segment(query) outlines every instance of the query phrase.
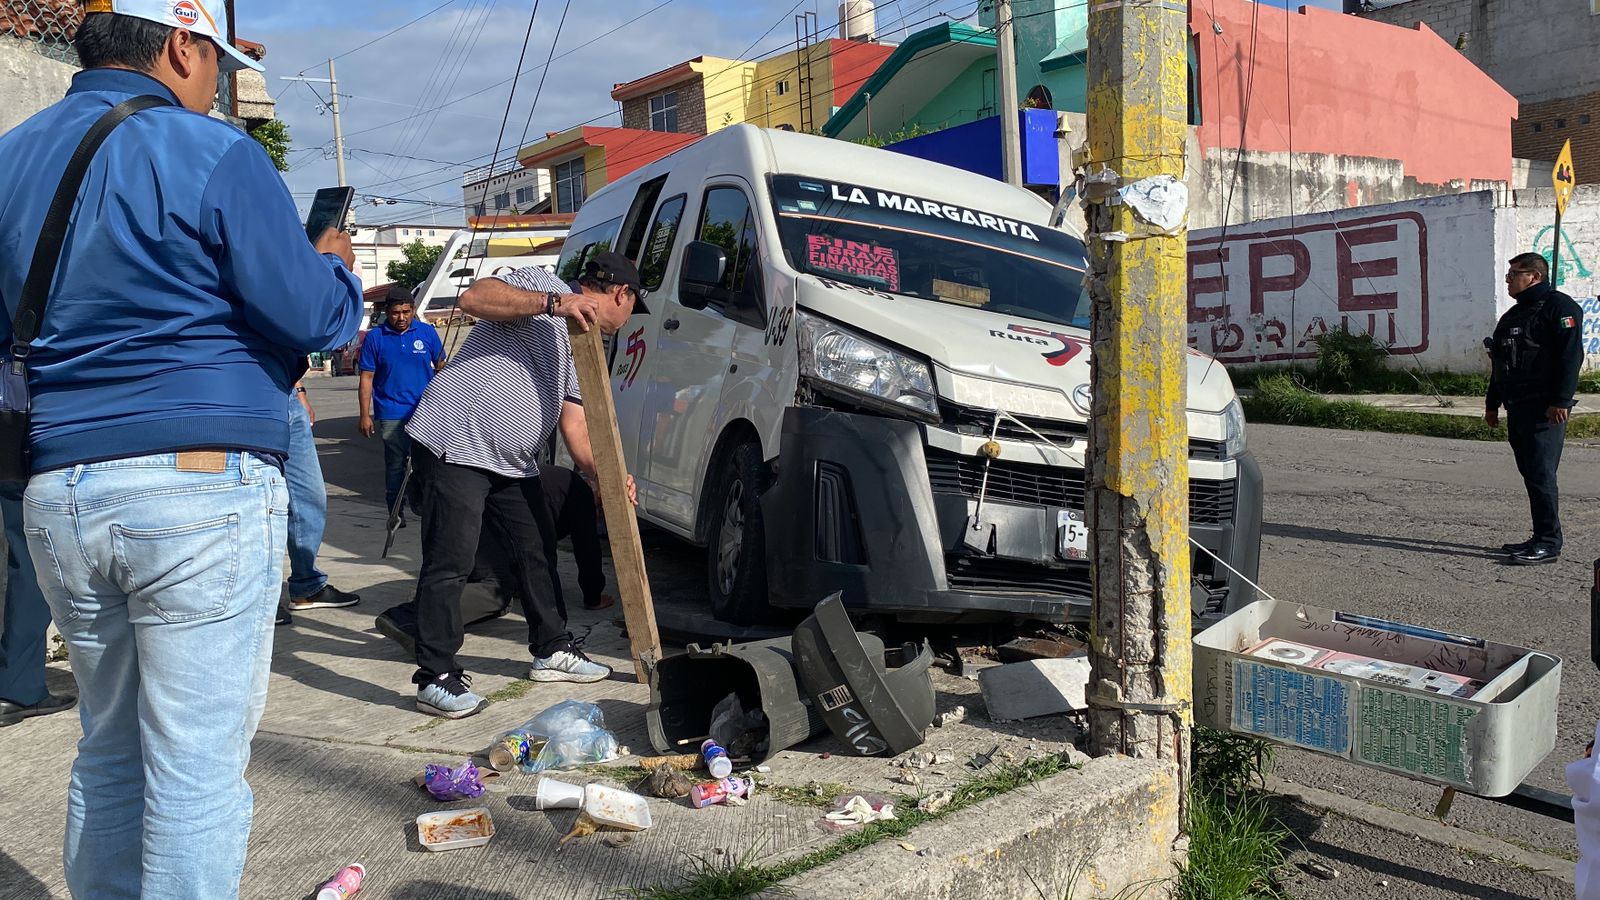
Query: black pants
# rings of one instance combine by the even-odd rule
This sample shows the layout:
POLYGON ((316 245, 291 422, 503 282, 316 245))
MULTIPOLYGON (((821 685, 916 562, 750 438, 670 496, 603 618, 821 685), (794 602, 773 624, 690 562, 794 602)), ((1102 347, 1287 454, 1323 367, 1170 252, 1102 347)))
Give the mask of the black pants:
POLYGON ((570 537, 575 560, 579 570, 578 582, 585 604, 594 606, 605 589, 605 578, 602 563, 602 546, 598 531, 598 517, 592 488, 573 470, 557 466, 541 466, 541 479, 547 506, 555 522, 557 540, 570 537))
POLYGON ((571 643, 557 581, 551 576, 556 536, 539 478, 511 478, 482 470, 443 462, 420 444, 414 448, 414 464, 425 481, 422 527, 423 561, 416 595, 418 634, 416 683, 423 683, 439 674, 463 670, 454 657, 463 642, 461 594, 478 561, 480 539, 486 521, 509 556, 505 570, 522 605, 529 627, 529 649, 536 657, 545 657, 571 643))
POLYGON ((1532 520, 1532 544, 1558 553, 1562 550, 1563 538, 1559 515, 1559 500, 1557 472, 1562 453, 1567 426, 1549 423, 1546 406, 1519 404, 1508 408, 1507 424, 1510 442, 1528 494, 1532 520))

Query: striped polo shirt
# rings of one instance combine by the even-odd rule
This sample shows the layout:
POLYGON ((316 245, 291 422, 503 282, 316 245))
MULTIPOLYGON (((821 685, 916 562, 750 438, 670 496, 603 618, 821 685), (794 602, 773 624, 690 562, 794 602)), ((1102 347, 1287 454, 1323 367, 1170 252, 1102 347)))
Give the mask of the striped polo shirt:
MULTIPOLYGON (((565 318, 538 316, 507 322, 478 321, 448 364, 432 379, 406 428, 408 434, 449 464, 471 467, 515 478, 535 477, 539 471, 536 458, 558 426, 563 401, 582 403, 565 318)), ((540 294, 570 292, 569 286, 535 265, 495 277, 516 288, 540 294)))

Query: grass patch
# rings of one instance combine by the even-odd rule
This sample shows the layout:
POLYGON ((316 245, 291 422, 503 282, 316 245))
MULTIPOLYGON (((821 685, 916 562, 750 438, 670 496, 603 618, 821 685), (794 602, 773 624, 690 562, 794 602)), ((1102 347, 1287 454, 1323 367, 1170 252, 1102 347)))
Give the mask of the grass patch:
POLYGON ((773 799, 791 806, 825 808, 831 805, 834 799, 850 791, 847 786, 835 783, 823 783, 812 781, 805 785, 797 786, 762 784, 757 791, 759 796, 773 799))
MULTIPOLYGON (((1314 391, 1326 393, 1370 394, 1435 394, 1446 397, 1475 397, 1481 399, 1486 395, 1489 381, 1487 373, 1426 372, 1418 370, 1379 369, 1365 373, 1346 384, 1327 383, 1314 367, 1241 367, 1228 369, 1232 382, 1239 388, 1258 388, 1261 382, 1275 376, 1287 376, 1314 391)), ((1600 371, 1581 373, 1577 393, 1600 393, 1600 371)))
MULTIPOLYGON (((753 895, 783 881, 881 841, 901 837, 918 826, 939 819, 991 797, 1030 786, 1059 773, 1080 768, 1062 753, 1027 760, 1015 765, 992 765, 956 789, 951 803, 935 815, 916 810, 916 797, 896 794, 895 820, 869 824, 822 848, 790 861, 770 866, 759 865, 754 861, 765 844, 764 840, 744 853, 720 858, 690 855, 691 873, 678 885, 625 891, 623 895, 631 900, 735 900, 753 895)), ((764 791, 767 796, 777 795, 779 788, 764 791)))
POLYGON ((1190 841, 1189 855, 1179 880, 1176 895, 1181 900, 1252 900, 1287 897, 1274 883, 1273 872, 1285 863, 1284 845, 1293 835, 1279 820, 1270 802, 1254 790, 1263 784, 1273 762, 1270 745, 1256 738, 1198 727, 1192 733, 1193 774, 1187 817, 1187 831, 1190 841))
MULTIPOLYGON (((1369 431, 1482 441, 1505 441, 1505 426, 1489 427, 1480 416, 1445 415, 1381 408, 1357 401, 1330 401, 1300 386, 1289 375, 1278 373, 1256 381, 1255 395, 1241 399, 1247 419, 1253 422, 1363 431, 1369 431)), ((1568 437, 1578 439, 1600 437, 1600 415, 1577 415, 1568 424, 1568 437)))

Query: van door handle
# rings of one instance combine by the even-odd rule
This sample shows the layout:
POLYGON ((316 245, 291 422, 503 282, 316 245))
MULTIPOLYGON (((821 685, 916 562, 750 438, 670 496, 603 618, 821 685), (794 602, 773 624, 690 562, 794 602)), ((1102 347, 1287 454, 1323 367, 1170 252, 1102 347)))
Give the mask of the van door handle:
POLYGON ((675 318, 668 318, 663 323, 663 329, 667 331, 676 331, 680 326, 680 321, 675 318))

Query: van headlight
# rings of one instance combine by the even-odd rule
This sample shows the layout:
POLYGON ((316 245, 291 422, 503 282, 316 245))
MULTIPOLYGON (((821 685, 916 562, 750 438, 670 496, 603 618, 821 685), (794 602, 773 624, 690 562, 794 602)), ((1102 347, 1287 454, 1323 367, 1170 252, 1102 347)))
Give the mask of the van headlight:
POLYGON ((1246 451, 1246 422, 1241 402, 1236 396, 1222 412, 1224 431, 1224 458, 1231 459, 1241 456, 1246 451))
POLYGON ((814 387, 893 412, 919 414, 936 420, 938 416, 937 394, 931 368, 927 362, 870 339, 857 332, 822 318, 797 310, 800 369, 802 377, 810 381, 814 387))

